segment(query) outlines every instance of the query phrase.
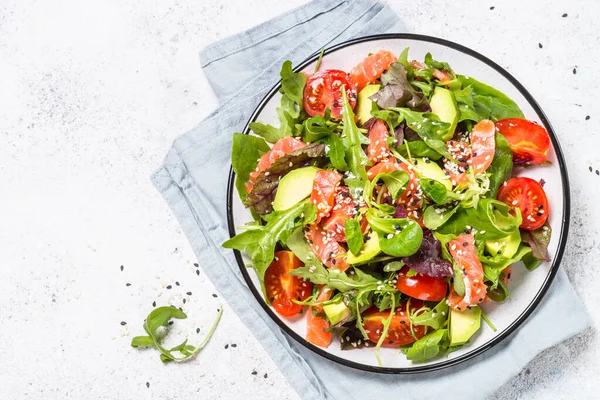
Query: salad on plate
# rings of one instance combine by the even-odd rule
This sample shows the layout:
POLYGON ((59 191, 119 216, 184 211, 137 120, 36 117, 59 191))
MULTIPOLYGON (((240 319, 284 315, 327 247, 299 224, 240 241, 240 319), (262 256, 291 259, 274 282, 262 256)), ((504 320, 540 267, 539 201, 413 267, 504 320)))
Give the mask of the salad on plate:
POLYGON ((320 57, 313 73, 294 72, 290 61, 284 61, 281 71, 281 101, 277 111, 279 127, 251 121, 251 134, 233 134, 232 161, 237 191, 254 218, 222 246, 245 252, 260 282, 265 301, 283 318, 306 318, 306 341, 326 349, 336 336, 343 349, 372 347, 379 362, 379 347, 397 348, 415 363, 446 355, 467 344, 484 322, 495 329, 479 307, 487 302, 503 302, 510 294, 511 265, 521 261, 530 271, 548 259, 547 248, 551 233, 547 219, 550 212, 543 182, 527 178, 523 168, 547 163, 550 138, 544 127, 526 119, 516 103, 499 91, 469 76, 457 74, 447 62, 435 61, 428 52, 423 61, 409 61, 407 48, 398 56, 384 49, 370 54, 349 71, 319 69, 320 57), (519 178, 512 174, 520 168, 519 178))

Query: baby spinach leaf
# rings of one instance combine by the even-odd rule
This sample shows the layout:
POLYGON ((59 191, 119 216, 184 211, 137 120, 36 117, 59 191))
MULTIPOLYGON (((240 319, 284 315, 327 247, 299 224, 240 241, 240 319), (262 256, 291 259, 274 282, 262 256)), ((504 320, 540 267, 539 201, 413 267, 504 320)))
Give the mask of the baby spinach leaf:
POLYGON ((488 288, 487 292, 486 293, 489 298, 493 301, 498 303, 499 302, 503 302, 509 297, 510 293, 506 285, 500 280, 499 279, 497 286, 494 288, 488 288))
POLYGON ((463 89, 469 87, 471 88, 471 96, 473 107, 479 118, 477 122, 483 119, 490 119, 494 121, 506 118, 524 118, 524 115, 516 103, 503 93, 492 87, 482 83, 471 77, 467 77, 459 74, 457 77, 461 84, 463 89))
POLYGON ((249 174, 255 170, 259 159, 264 153, 269 152, 270 148, 264 139, 255 136, 238 133, 234 133, 232 140, 232 166, 236 176, 236 187, 242 201, 244 201, 247 195, 245 184, 249 179, 249 174))
POLYGON ((360 224, 357 220, 353 219, 349 219, 345 221, 345 230, 344 230, 349 250, 354 254, 358 254, 363 244, 363 237, 360 224))
POLYGON ((406 47, 401 53, 398 59, 398 62, 404 66, 406 68, 410 67, 409 66, 408 57, 410 47, 406 47))
POLYGON ((449 307, 447 304, 445 299, 443 299, 432 309, 428 311, 415 315, 410 315, 411 322, 415 325, 419 325, 428 326, 436 330, 441 328, 445 323, 448 319, 449 313, 449 307))
POLYGON ((416 362, 422 362, 433 358, 439 355, 443 350, 447 348, 449 343, 448 336, 448 329, 439 329, 424 336, 413 344, 409 349, 406 355, 409 360, 416 362))
POLYGON ((495 135, 495 153, 492 162, 488 168, 487 173, 489 176, 489 192, 488 197, 495 198, 500 186, 508 179, 509 179, 512 173, 513 163, 512 151, 506 139, 501 134, 497 133, 495 135))
POLYGON ((391 215, 395 214, 396 210, 396 207, 390 205, 385 203, 380 204, 376 203, 372 205, 381 211, 386 214, 391 215))
POLYGON ((159 342, 157 332, 160 327, 167 327, 170 319, 186 319, 187 315, 184 312, 173 306, 166 306, 157 308, 150 313, 145 320, 143 327, 148 336, 137 336, 132 339, 131 347, 140 347, 151 346, 157 349, 160 353, 160 359, 165 363, 173 361, 178 362, 182 362, 193 358, 207 343, 215 330, 223 312, 223 308, 221 304, 216 318, 208 333, 203 340, 197 347, 187 344, 187 339, 179 345, 169 349, 164 348, 159 342), (174 352, 179 352, 181 356, 174 354, 174 352))
POLYGON ((346 149, 345 154, 345 160, 348 166, 349 174, 347 174, 344 180, 348 186, 353 197, 356 199, 362 196, 365 186, 365 182, 369 182, 365 168, 368 162, 366 154, 362 148, 364 136, 358 129, 354 120, 354 114, 351 107, 345 90, 343 88, 342 93, 343 111, 342 122, 343 126, 342 139, 346 149))
POLYGON ((322 139, 334 134, 337 124, 333 123, 330 123, 329 118, 325 118, 319 115, 314 115, 316 116, 306 119, 303 123, 303 140, 308 143, 314 142, 318 140, 322 139))
POLYGON ((403 262, 399 261, 393 261, 388 263, 383 267, 384 272, 391 272, 398 271, 404 267, 405 265, 403 262))
POLYGON ((376 176, 371 182, 371 193, 375 187, 377 183, 380 179, 384 182, 392 198, 397 198, 401 192, 405 189, 410 177, 408 175, 405 171, 398 170, 387 173, 382 173, 376 176))
POLYGON ((276 245, 280 241, 285 243, 292 233, 296 228, 305 224, 304 216, 309 215, 314 216, 315 211, 310 209, 316 207, 307 199, 286 210, 280 211, 275 211, 264 218, 267 219, 266 225, 257 227, 240 233, 234 237, 223 243, 223 247, 244 250, 248 255, 260 281, 264 292, 264 275, 266 270, 274 258, 274 254, 276 245))
POLYGON ((380 280, 366 273, 355 267, 351 270, 355 273, 349 276, 347 272, 342 272, 337 269, 327 269, 322 264, 319 266, 306 266, 298 268, 288 272, 291 275, 297 276, 319 285, 327 285, 329 288, 338 290, 342 292, 346 292, 354 290, 362 290, 366 289, 373 290, 382 284, 380 280))
POLYGON ((446 205, 432 205, 426 208, 423 215, 423 222, 426 227, 432 230, 435 230, 447 222, 458 210, 459 206, 457 205, 448 204, 446 205))
POLYGON ((529 271, 533 271, 535 269, 541 264, 541 260, 535 258, 532 253, 529 253, 524 255, 521 261, 523 262, 525 266, 529 271))
POLYGON ((260 215, 269 214, 273 209, 272 202, 273 202, 280 179, 286 174, 292 170, 303 167, 310 166, 323 166, 325 163, 325 144, 314 143, 291 152, 278 159, 266 170, 259 174, 254 184, 253 188, 244 201, 245 206, 251 208, 260 215))
POLYGON ((436 151, 431 148, 423 141, 413 141, 411 142, 406 142, 398 148, 398 152, 405 158, 409 158, 409 151, 412 157, 426 157, 430 159, 436 161, 443 157, 436 151))
POLYGON ((282 80, 282 88, 285 94, 292 100, 302 108, 303 96, 303 92, 307 79, 306 75, 301 72, 295 73, 292 69, 292 65, 291 61, 287 60, 282 65, 280 73, 282 80))
POLYGON ((527 254, 531 253, 531 248, 525 245, 521 244, 515 255, 511 257, 506 257, 499 253, 496 256, 488 257, 483 254, 477 254, 482 263, 486 279, 492 282, 492 288, 496 287, 501 273, 505 268, 521 260, 527 254))
POLYGON ((399 257, 414 255, 420 247, 423 237, 423 233, 421 227, 412 220, 404 218, 384 218, 375 216, 372 209, 367 212, 366 216, 371 228, 379 233, 379 244, 382 251, 386 254, 399 257))
POLYGON ((532 231, 526 230, 521 229, 521 237, 522 241, 526 243, 530 246, 532 250, 532 254, 536 259, 549 262, 550 258, 548 254, 548 247, 551 237, 551 227, 547 221, 542 227, 532 231))
POLYGON ((436 204, 444 204, 452 200, 456 200, 455 196, 448 196, 455 193, 448 191, 446 187, 438 181, 433 179, 429 179, 422 177, 419 182, 424 194, 436 204))
POLYGON ((473 230, 474 235, 477 240, 499 239, 507 236, 520 226, 522 221, 520 213, 513 217, 509 212, 509 207, 503 203, 493 199, 484 198, 480 199, 476 207, 468 208, 464 208, 460 207, 448 221, 436 229, 440 233, 458 235, 466 230, 473 230))

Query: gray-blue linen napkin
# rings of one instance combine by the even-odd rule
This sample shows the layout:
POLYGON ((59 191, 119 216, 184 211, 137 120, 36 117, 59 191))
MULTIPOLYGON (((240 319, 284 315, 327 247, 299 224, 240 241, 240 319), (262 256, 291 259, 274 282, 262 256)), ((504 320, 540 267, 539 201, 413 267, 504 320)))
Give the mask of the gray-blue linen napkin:
POLYGON ((284 59, 290 59, 296 65, 325 46, 368 34, 405 31, 392 11, 373 0, 316 0, 250 30, 221 41, 203 50, 201 54, 202 67, 221 103, 218 109, 191 131, 176 140, 166 157, 163 166, 153 177, 153 181, 177 217, 206 273, 233 309, 261 343, 301 397, 305 399, 378 398, 429 399, 483 399, 516 374, 541 351, 581 331, 589 324, 586 311, 561 269, 544 301, 522 327, 508 339, 483 355, 454 367, 440 371, 409 376, 387 375, 364 372, 344 367, 313 353, 286 336, 261 308, 244 282, 231 250, 222 248, 221 244, 229 238, 226 220, 226 187, 230 164, 231 133, 242 131, 254 108, 265 94, 279 79, 279 69, 284 59))

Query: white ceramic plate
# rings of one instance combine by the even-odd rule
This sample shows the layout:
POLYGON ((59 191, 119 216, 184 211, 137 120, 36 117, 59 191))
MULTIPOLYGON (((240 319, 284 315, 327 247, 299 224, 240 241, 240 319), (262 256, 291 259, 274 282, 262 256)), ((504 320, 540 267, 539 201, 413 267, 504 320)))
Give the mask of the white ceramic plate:
MULTIPOLYGON (((335 335, 332 344, 326 349, 313 346, 304 339, 306 329, 305 318, 284 318, 276 314, 263 300, 259 282, 253 270, 245 268, 244 263, 249 261, 246 256, 236 252, 236 258, 248 285, 267 313, 284 331, 301 344, 315 352, 336 362, 359 369, 387 373, 413 373, 434 370, 457 364, 484 352, 507 337, 521 325, 542 300, 556 273, 565 246, 569 219, 569 188, 566 167, 557 139, 547 119, 536 102, 521 84, 505 70, 487 58, 463 46, 437 38, 406 34, 388 34, 361 38, 343 43, 326 50, 320 69, 339 69, 348 71, 369 53, 384 49, 399 54, 405 47, 410 46, 410 59, 422 60, 427 52, 431 53, 434 59, 447 61, 457 73, 470 76, 503 92, 519 105, 527 119, 539 122, 546 127, 552 140, 552 145, 548 156, 551 166, 517 169, 517 175, 527 176, 537 180, 544 179, 550 210, 549 221, 553 231, 549 249, 552 261, 544 263, 532 272, 527 271, 522 264, 513 269, 510 285, 510 297, 503 303, 486 303, 481 307, 497 328, 495 333, 482 322, 482 327, 469 344, 448 356, 417 364, 410 362, 395 349, 380 349, 383 366, 379 368, 372 348, 342 351, 335 335)), ((230 235, 235 236, 236 229, 252 219, 250 213, 244 208, 234 187, 233 171, 229 180, 228 212, 230 235)), ((277 125, 278 121, 275 109, 280 103, 279 84, 261 101, 249 122, 256 121, 277 125)), ((295 69, 313 72, 318 55, 314 55, 295 69)), ((245 132, 250 132, 247 126, 245 132)))

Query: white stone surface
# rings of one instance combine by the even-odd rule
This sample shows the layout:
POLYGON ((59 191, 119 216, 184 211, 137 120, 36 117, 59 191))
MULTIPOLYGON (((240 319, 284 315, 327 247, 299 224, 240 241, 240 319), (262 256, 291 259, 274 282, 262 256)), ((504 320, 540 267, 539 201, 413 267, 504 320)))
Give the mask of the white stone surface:
MULTIPOLYGON (((301 4, 305 1, 250 0, 246 1, 113 0, 85 2, 74 0, 3 0, 0 4, 0 274, 0 355, 0 398, 173 399, 298 398, 264 350, 226 305, 224 315, 213 339, 194 362, 162 366, 155 351, 130 349, 130 338, 142 331, 141 323, 152 307, 152 302, 182 304, 190 319, 176 323, 172 333, 198 340, 195 329, 207 330, 222 300, 212 296, 214 288, 194 266, 195 258, 174 217, 149 180, 173 139, 188 130, 218 105, 199 67, 198 52, 206 44, 248 28, 301 4)), ((600 38, 597 27, 600 3, 592 0, 552 1, 415 1, 388 1, 412 32, 444 37, 480 51, 512 72, 536 97, 554 125, 566 155, 571 178, 573 207, 571 233, 563 266, 597 324, 600 317, 599 241, 600 149, 597 62, 600 58, 600 38)), ((592 329, 536 357, 525 371, 496 393, 496 399, 541 399, 600 398, 600 343, 592 329)))

